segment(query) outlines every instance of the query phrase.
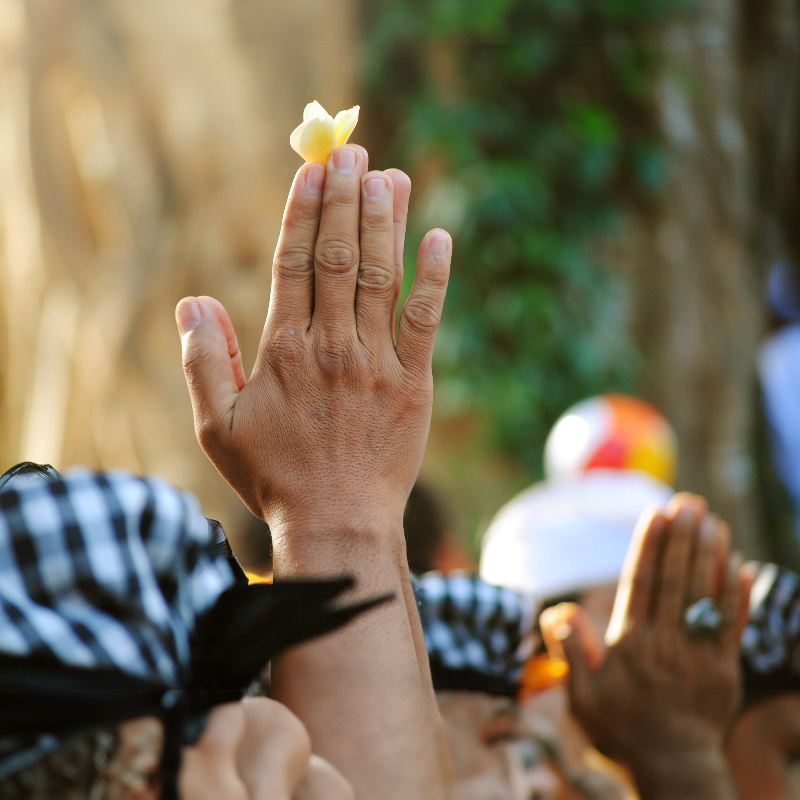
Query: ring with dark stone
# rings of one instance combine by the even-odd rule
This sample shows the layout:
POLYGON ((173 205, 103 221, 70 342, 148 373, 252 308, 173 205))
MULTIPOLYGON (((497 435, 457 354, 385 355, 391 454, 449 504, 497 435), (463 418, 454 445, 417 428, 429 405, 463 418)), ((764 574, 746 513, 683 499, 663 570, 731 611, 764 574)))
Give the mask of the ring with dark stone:
POLYGON ((706 597, 699 600, 687 608, 683 617, 683 627, 689 635, 696 638, 713 639, 718 636, 722 623, 722 614, 718 603, 712 598, 706 597))

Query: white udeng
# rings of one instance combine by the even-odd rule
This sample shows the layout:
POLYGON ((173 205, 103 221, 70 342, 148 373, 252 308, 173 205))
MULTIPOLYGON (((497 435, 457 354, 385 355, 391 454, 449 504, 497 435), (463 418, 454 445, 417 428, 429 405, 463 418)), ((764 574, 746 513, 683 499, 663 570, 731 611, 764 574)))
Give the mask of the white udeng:
POLYGON ((290 135, 290 146, 307 162, 316 162, 325 164, 331 151, 346 144, 358 121, 359 106, 339 112, 334 119, 316 100, 305 106, 303 121, 290 135))

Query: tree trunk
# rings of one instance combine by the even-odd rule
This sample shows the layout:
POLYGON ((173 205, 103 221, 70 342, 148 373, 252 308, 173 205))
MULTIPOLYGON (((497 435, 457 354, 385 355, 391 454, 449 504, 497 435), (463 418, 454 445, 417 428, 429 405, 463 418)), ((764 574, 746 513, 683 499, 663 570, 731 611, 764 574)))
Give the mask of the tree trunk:
POLYGON ((241 0, 232 4, 209 0, 62 0, 5 0, 0 9, 0 258, 0 388, 0 470, 21 459, 47 461, 60 468, 76 463, 156 473, 199 494, 207 513, 234 523, 245 510, 206 460, 194 439, 189 401, 182 374, 173 306, 185 294, 212 294, 226 305, 235 323, 246 362, 252 364, 268 304, 270 264, 287 190, 300 160, 289 148, 288 137, 311 98, 335 105, 348 95, 353 31, 347 15, 351 0, 322 4, 316 17, 302 3, 241 0), (243 18, 262 18, 271 27, 258 48, 255 39, 264 30, 244 27, 243 18), (294 63, 306 63, 300 79, 288 80, 294 63))
POLYGON ((707 495, 712 507, 732 524, 735 544, 750 556, 766 556, 759 520, 752 433, 757 412, 756 357, 766 320, 764 291, 769 268, 777 256, 797 248, 800 228, 797 224, 798 126, 798 27, 796 3, 704 0, 697 15, 675 24, 663 37, 672 68, 660 87, 659 110, 676 166, 670 190, 653 214, 638 216, 631 233, 629 266, 637 291, 636 334, 646 358, 646 396, 662 408, 675 425, 681 445, 680 487, 707 495))

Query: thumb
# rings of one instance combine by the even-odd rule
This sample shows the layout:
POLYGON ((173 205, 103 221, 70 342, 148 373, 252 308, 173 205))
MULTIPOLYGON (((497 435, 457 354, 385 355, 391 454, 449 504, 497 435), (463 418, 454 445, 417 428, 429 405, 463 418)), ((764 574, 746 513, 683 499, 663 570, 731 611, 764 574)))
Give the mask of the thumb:
POLYGON ((217 435, 220 430, 228 430, 231 416, 240 391, 244 384, 241 355, 232 325, 225 309, 219 302, 209 297, 187 297, 180 301, 176 308, 176 320, 181 337, 183 366, 192 404, 196 432, 201 445, 205 448, 204 440, 217 435))
POLYGON ((576 603, 563 603, 545 610, 540 617, 540 626, 545 643, 551 656, 565 660, 570 668, 570 685, 576 687, 586 682, 602 663, 602 648, 597 634, 584 609, 576 603))

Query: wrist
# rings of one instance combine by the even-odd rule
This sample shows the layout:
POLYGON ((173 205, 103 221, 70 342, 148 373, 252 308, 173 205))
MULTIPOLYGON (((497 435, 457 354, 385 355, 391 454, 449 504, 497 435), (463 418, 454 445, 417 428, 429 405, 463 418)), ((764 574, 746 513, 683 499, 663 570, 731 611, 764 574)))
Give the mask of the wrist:
POLYGON ((408 579, 406 545, 401 514, 393 517, 376 512, 333 516, 326 514, 285 517, 269 524, 272 532, 274 573, 276 580, 304 577, 327 577, 346 574, 354 576, 360 588, 375 587, 389 588, 386 584, 408 579))

